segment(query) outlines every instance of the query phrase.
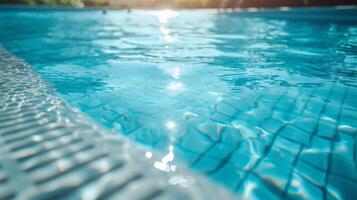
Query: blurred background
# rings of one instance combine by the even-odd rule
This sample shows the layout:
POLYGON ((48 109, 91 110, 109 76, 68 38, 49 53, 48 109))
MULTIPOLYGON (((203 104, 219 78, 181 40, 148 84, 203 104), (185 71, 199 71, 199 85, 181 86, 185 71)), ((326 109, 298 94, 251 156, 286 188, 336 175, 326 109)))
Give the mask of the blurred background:
POLYGON ((0 4, 26 4, 31 5, 54 6, 86 7, 102 7, 125 8, 235 8, 239 7, 243 8, 256 7, 280 7, 284 6, 289 7, 322 6, 349 5, 357 5, 357 0, 0 0, 0 4))

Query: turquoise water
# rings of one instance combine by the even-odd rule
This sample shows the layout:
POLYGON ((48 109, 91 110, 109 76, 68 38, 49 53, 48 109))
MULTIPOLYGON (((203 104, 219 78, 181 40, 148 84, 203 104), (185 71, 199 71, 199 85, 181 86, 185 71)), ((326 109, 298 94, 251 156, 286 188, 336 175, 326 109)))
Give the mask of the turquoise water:
POLYGON ((130 12, 109 10, 105 15, 99 10, 66 10, 4 9, 0 10, 0 43, 16 55, 25 60, 70 103, 104 126, 151 148, 145 155, 150 160, 153 152, 161 152, 162 158, 155 163, 155 167, 164 171, 175 171, 178 166, 187 166, 224 185, 238 196, 250 199, 352 199, 356 196, 357 180, 357 30, 356 9, 344 10, 326 9, 230 13, 217 13, 213 11, 136 11, 130 12))

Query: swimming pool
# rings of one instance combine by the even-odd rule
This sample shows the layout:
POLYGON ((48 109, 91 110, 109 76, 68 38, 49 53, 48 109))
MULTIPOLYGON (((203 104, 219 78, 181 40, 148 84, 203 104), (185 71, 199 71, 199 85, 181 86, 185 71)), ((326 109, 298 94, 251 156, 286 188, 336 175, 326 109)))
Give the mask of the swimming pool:
POLYGON ((149 160, 154 152, 161 152, 162 158, 155 163, 157 170, 174 171, 178 165, 185 165, 221 183, 240 197, 255 198, 353 199, 356 194, 357 178, 356 166, 357 102, 357 32, 356 9, 341 10, 328 9, 226 13, 217 13, 213 11, 137 11, 129 12, 110 10, 104 15, 100 10, 53 10, 13 9, 0 12, 0 43, 13 53, 27 62, 73 106, 78 108, 100 124, 151 148, 145 154, 149 160))

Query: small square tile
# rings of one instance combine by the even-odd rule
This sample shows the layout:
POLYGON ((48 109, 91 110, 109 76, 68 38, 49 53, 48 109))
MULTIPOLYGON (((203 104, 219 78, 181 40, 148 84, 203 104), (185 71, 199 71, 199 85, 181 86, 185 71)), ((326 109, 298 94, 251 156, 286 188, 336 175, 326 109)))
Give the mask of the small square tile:
POLYGON ((279 135, 289 139, 303 145, 309 145, 310 135, 304 131, 292 126, 286 126, 279 134, 279 135))

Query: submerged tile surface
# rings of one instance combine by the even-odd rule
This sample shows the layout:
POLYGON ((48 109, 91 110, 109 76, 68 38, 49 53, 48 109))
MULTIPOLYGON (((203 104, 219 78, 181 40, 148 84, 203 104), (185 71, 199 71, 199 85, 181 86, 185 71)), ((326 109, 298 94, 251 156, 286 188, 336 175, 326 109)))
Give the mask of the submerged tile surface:
POLYGON ((72 110, 61 98, 57 97, 44 81, 24 62, 0 47, 0 179, 0 199, 156 199, 233 199, 233 195, 222 187, 213 183, 205 178, 180 167, 174 172, 162 172, 154 167, 158 157, 152 155, 149 160, 146 155, 146 149, 141 146, 101 128, 77 111, 72 110))
MULTIPOLYGON (((1 41, 11 52, 24 59, 73 106, 77 107, 97 122, 121 134, 161 152, 161 160, 155 163, 155 167, 164 171, 174 171, 177 166, 186 165, 224 185, 241 198, 254 199, 351 199, 357 195, 353 188, 357 187, 356 176, 357 93, 356 52, 357 30, 356 21, 349 17, 341 18, 322 14, 317 10, 304 13, 310 20, 298 18, 290 13, 266 15, 257 13, 247 16, 243 13, 179 12, 168 11, 146 12, 136 11, 130 14, 113 10, 104 15, 97 11, 63 11, 34 13, 30 10, 0 14, 7 22, 0 25, 5 31, 0 34, 1 41), (28 35, 28 30, 35 26, 33 33, 28 35), (77 24, 70 28, 68 24, 77 24), (15 34, 8 30, 17 30, 15 34)), ((47 174, 38 178, 46 180, 47 174)))

